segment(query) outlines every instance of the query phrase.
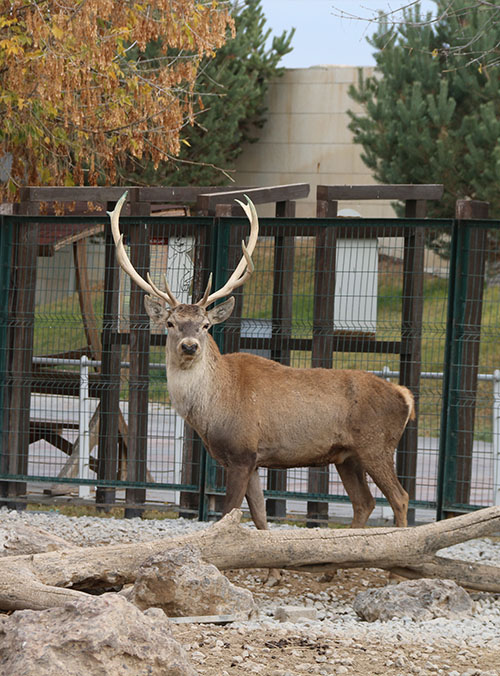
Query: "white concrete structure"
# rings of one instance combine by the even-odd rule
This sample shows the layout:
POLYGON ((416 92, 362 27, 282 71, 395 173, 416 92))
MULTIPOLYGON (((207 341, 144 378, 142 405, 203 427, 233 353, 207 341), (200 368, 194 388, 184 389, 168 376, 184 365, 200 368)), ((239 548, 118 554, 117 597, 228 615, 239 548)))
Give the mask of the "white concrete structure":
MULTIPOLYGON (((283 76, 272 83, 268 95, 267 121, 260 133, 259 142, 246 146, 237 163, 236 180, 238 185, 260 186, 307 182, 312 186, 309 199, 297 201, 297 217, 315 216, 316 185, 372 184, 376 183, 361 158, 361 147, 352 142, 352 133, 348 128, 349 120, 348 109, 359 112, 359 107, 348 95, 349 86, 358 82, 358 68, 349 66, 318 66, 310 68, 286 70, 283 76)), ((388 201, 368 202, 342 202, 342 207, 355 208, 363 217, 393 217, 394 213, 388 201)), ((274 215, 270 209, 259 208, 259 213, 264 216, 274 215)), ((373 68, 363 68, 365 77, 372 74, 373 68)))

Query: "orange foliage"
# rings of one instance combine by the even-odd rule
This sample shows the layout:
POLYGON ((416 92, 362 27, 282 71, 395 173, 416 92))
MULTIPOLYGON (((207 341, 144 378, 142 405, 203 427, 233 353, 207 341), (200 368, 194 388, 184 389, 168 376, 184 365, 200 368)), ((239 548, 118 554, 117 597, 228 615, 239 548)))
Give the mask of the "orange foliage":
POLYGON ((192 118, 192 97, 200 59, 211 54, 224 43, 228 27, 233 28, 226 2, 199 0, 0 0, 0 116, 0 155, 12 153, 13 161, 10 181, 0 186, 0 201, 14 195, 22 185, 75 185, 119 182, 115 166, 129 158, 147 156, 156 163, 178 154, 180 129, 192 118), (155 58, 148 60, 145 55, 146 45, 156 40, 155 58))

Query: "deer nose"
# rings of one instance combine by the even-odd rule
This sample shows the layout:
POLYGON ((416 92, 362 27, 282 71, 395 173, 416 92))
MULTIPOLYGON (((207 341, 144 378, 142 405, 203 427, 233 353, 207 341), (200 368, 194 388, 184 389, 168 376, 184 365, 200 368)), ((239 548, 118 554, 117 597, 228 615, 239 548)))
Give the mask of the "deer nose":
POLYGON ((184 353, 188 355, 194 355, 197 351, 199 346, 195 343, 190 343, 184 342, 181 344, 181 348, 184 353))

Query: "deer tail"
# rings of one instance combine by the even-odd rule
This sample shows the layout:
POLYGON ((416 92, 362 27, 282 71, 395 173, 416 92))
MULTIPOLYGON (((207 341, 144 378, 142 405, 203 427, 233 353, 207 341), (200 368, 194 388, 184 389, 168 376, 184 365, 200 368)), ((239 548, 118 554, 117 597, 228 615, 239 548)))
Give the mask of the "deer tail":
POLYGON ((403 386, 397 385, 397 387, 406 404, 408 408, 408 412, 406 420, 405 425, 407 424, 409 420, 414 420, 416 416, 415 409, 414 395, 411 393, 409 389, 403 386))

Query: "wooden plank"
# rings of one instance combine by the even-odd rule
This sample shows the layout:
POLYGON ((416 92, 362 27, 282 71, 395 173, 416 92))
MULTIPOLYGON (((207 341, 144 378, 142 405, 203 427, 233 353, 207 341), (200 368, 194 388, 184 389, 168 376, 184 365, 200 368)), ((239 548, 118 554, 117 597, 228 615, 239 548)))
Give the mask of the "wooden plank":
POLYGON ((104 224, 59 224, 55 222, 54 224, 43 224, 39 226, 38 256, 51 257, 56 251, 70 244, 75 243, 102 232, 104 228, 104 224))
MULTIPOLYGON (((243 303, 243 299, 244 287, 239 287, 231 294, 235 299, 235 306, 231 316, 220 329, 223 331, 224 339, 224 353, 240 352, 241 328, 241 322, 243 303)), ((248 232, 248 223, 238 225, 232 223, 229 229, 229 234, 227 264, 227 279, 237 266, 242 256, 241 242, 246 239, 248 232)), ((240 207, 236 205, 226 204, 218 204, 216 207, 216 217, 230 217, 240 207)))
MULTIPOLYGON (((271 358, 283 364, 290 365, 290 350, 288 342, 292 334, 293 281, 294 265, 294 237, 285 236, 278 232, 274 236, 274 260, 272 326, 272 341, 271 358)), ((285 201, 276 203, 276 217, 295 218, 296 205, 295 201, 285 201)))
MULTIPOLYGON (((292 333, 293 296, 294 244, 294 237, 284 236, 280 233, 274 236, 274 261, 271 358, 282 364, 290 365, 290 340, 292 333)), ((267 490, 285 491, 287 487, 287 474, 286 470, 269 469, 267 479, 267 490)), ((266 511, 268 516, 278 518, 286 518, 286 499, 266 498, 266 511)), ((296 211, 296 203, 292 201, 276 202, 276 217, 294 218, 296 211)))
POLYGON ((279 202, 303 198, 308 196, 310 189, 309 183, 293 184, 260 188, 247 188, 208 194, 200 194, 197 201, 197 209, 204 214, 211 215, 215 213, 215 208, 217 204, 232 204, 236 198, 245 202, 245 194, 256 204, 261 204, 279 202))
MULTIPOLYGON (((212 264, 211 258, 212 250, 213 226, 199 228, 194 231, 195 240, 194 261, 193 295, 192 302, 196 302, 202 297, 207 284, 212 264)), ((188 485, 198 486, 203 493, 204 489, 201 485, 201 480, 203 475, 202 464, 206 461, 201 440, 194 430, 186 423, 185 427, 182 457, 181 482, 188 485)), ((188 518, 197 518, 200 511, 203 507, 200 500, 200 492, 180 491, 180 510, 179 515, 188 518)))
POLYGON ((97 326, 97 321, 94 310, 93 300, 95 296, 95 292, 91 288, 88 273, 87 248, 85 238, 75 242, 73 246, 73 254, 75 270, 75 278, 76 286, 87 344, 89 347, 92 359, 97 360, 101 360, 101 338, 97 326))
POLYGON ((148 202, 189 203, 187 204, 195 203, 200 194, 220 193, 222 189, 221 186, 184 186, 180 187, 160 186, 154 187, 144 187, 139 189, 139 201, 148 202))
MULTIPOLYGON (((117 201, 127 189, 126 187, 101 187, 79 186, 64 187, 42 186, 35 186, 26 189, 30 201, 34 202, 73 201, 80 201, 99 202, 104 203, 117 201)), ((21 190, 21 201, 24 194, 21 190)))
MULTIPOLYGON (((34 331, 34 318, 36 283, 38 233, 38 224, 20 222, 14 224, 13 251, 13 260, 10 291, 7 368, 10 373, 10 382, 4 404, 7 410, 7 441, 6 450, 2 463, 2 470, 9 474, 26 475, 28 470, 31 383, 34 331)), ((16 502, 15 498, 26 495, 26 482, 5 482, 2 486, 2 494, 15 500, 9 506, 21 508, 26 506, 21 502, 16 502)), ((27 202, 16 206, 16 210, 18 214, 36 215, 38 210, 36 205, 27 202)))
POLYGON ((440 200, 443 193, 443 184, 391 184, 389 185, 351 185, 335 186, 317 185, 317 199, 322 201, 335 200, 374 200, 378 199, 391 200, 440 200))
POLYGON ((42 202, 71 202, 75 201, 104 203, 117 201, 125 191, 134 189, 138 190, 137 202, 194 203, 199 194, 208 194, 212 192, 221 192, 221 186, 199 186, 195 187, 187 186, 178 187, 164 186, 145 187, 137 188, 133 186, 57 186, 35 186, 21 189, 21 201, 42 202))

